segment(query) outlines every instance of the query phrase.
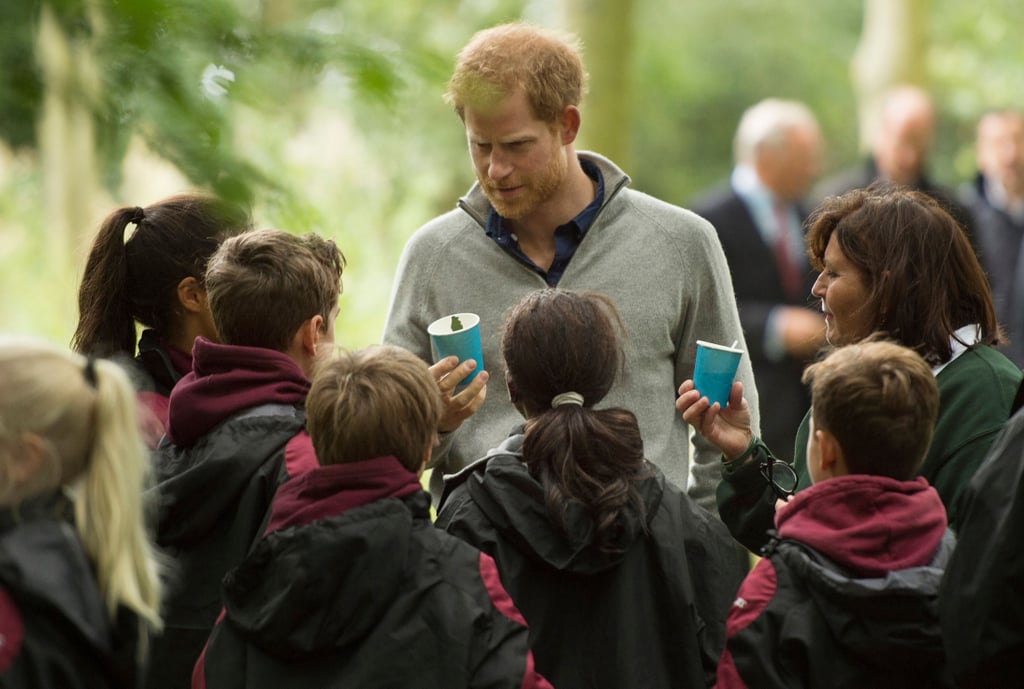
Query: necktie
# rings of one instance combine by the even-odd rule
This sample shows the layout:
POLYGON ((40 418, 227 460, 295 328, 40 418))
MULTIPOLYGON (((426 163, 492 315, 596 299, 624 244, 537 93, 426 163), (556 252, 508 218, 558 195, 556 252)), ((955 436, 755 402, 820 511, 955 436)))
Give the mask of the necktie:
POLYGON ((789 299, 795 300, 800 298, 802 289, 800 273, 798 266, 789 244, 789 218, 786 207, 782 204, 774 204, 774 214, 776 222, 776 232, 773 250, 780 277, 781 286, 789 299))

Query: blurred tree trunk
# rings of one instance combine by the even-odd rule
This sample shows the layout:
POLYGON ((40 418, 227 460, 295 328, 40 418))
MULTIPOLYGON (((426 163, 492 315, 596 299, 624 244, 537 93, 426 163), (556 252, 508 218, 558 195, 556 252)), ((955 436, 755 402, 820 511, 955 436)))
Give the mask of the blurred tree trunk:
POLYGON ((563 0, 564 24, 568 29, 578 34, 583 43, 584 63, 589 75, 589 92, 584 101, 580 148, 591 149, 610 158, 626 171, 631 170, 632 84, 633 40, 633 0, 563 0))
POLYGON ((928 16, 932 0, 864 0, 864 17, 862 33, 852 61, 851 74, 858 102, 859 138, 862 151, 868 149, 877 121, 882 98, 889 87, 899 84, 911 84, 927 88, 928 16))
POLYGON ((287 24, 295 16, 295 4, 293 0, 263 0, 261 4, 261 13, 264 26, 272 28, 287 24))
MULTIPOLYGON (((74 283, 78 261, 77 251, 87 251, 100 191, 94 112, 100 90, 100 79, 95 52, 95 37, 100 29, 93 21, 91 30, 72 37, 66 32, 50 4, 44 4, 41 14, 36 53, 44 86, 42 105, 38 126, 39 151, 42 164, 46 205, 47 255, 55 274, 74 283)), ((95 5, 85 3, 92 19, 96 18, 95 5)))

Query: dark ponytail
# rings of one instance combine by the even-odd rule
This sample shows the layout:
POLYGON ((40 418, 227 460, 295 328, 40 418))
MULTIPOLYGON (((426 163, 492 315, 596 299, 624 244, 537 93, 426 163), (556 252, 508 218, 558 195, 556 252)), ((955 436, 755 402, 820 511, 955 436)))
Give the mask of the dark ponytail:
POLYGON ((627 511, 634 510, 642 514, 643 506, 634 489, 634 480, 644 472, 643 444, 636 418, 629 410, 617 408, 600 410, 584 407, 560 407, 528 420, 523 448, 525 462, 544 487, 546 510, 567 536, 574 506, 582 507, 593 525, 595 542, 600 549, 609 552, 620 552, 631 542, 635 535, 627 530, 627 525, 635 522, 622 518, 627 511))
POLYGON ((135 208, 121 208, 108 215, 101 226, 89 255, 78 293, 79 319, 71 344, 73 349, 81 353, 96 356, 106 356, 118 353, 134 354, 136 340, 135 323, 129 304, 127 292, 127 264, 124 237, 127 227, 137 216, 135 208))
POLYGON ((612 301, 604 295, 547 289, 530 294, 510 311, 501 343, 513 399, 527 415, 523 452, 524 462, 544 487, 546 508, 551 519, 566 534, 581 518, 592 526, 595 545, 606 552, 622 551, 635 538, 630 525, 644 525, 643 505, 634 483, 647 474, 642 439, 636 417, 628 410, 617 408, 597 410, 592 407, 605 398, 622 366, 621 338, 624 328, 612 301), (573 392, 574 401, 552 407, 552 399, 573 392), (631 513, 641 518, 629 519, 631 513))
POLYGON ((201 194, 181 194, 144 208, 127 206, 111 213, 102 224, 88 258, 78 294, 80 316, 71 347, 82 353, 101 357, 121 353, 134 356, 136 341, 135 322, 151 328, 166 337, 172 337, 179 321, 177 289, 180 281, 191 276, 203 284, 206 263, 224 239, 250 229, 249 215, 244 209, 201 194), (135 228, 127 241, 123 236, 131 223, 135 228))

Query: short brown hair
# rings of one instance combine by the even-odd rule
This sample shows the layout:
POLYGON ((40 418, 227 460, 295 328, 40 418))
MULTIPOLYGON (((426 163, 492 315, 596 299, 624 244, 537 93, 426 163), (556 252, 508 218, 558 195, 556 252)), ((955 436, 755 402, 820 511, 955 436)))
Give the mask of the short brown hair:
POLYGON ((353 352, 341 352, 337 357, 324 362, 314 375, 311 389, 306 400, 307 426, 319 463, 325 465, 363 461, 383 456, 394 456, 410 471, 417 472, 421 467, 426 450, 433 445, 443 410, 439 389, 427 365, 420 359, 406 350, 394 346, 380 345, 353 352))
POLYGON ((908 348, 889 341, 869 340, 837 348, 823 360, 808 366, 803 375, 803 382, 809 385, 812 398, 812 411, 815 427, 832 433, 842 448, 850 473, 885 476, 904 481, 914 476, 923 462, 930 444, 939 404, 939 395, 933 373, 921 356, 908 348))
POLYGON ((867 308, 875 316, 871 328, 915 350, 933 365, 946 362, 952 357, 950 335, 964 325, 980 324, 983 344, 998 344, 1002 341, 986 276, 963 228, 937 201, 918 191, 882 186, 872 186, 825 199, 812 216, 806 242, 811 265, 818 270, 824 269, 824 253, 832 236, 847 259, 863 273, 869 293, 867 308))
POLYGON ((341 292, 341 276, 346 261, 334 243, 311 233, 299 236, 278 230, 264 229, 225 239, 211 259, 206 274, 206 286, 212 318, 222 341, 227 344, 259 347, 284 351, 303 322, 320 314, 327 325, 341 292))
POLYGON ((446 98, 463 120, 466 104, 492 105, 521 88, 525 91, 535 116, 543 122, 554 123, 567 105, 579 105, 585 92, 587 76, 583 67, 578 39, 573 35, 519 23, 509 23, 477 32, 458 55, 455 70, 448 84, 446 98))

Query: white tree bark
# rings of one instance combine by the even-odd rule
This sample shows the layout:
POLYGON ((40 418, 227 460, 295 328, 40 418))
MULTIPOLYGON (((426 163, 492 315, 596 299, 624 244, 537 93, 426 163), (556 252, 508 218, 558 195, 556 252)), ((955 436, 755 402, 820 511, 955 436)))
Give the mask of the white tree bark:
MULTIPOLYGON (((100 92, 100 78, 92 39, 80 38, 72 39, 65 33, 50 6, 43 5, 37 47, 37 57, 42 71, 45 90, 38 134, 45 189, 49 256, 57 269, 75 268, 74 251, 87 251, 96 219, 97 202, 100 197, 93 108, 100 92)), ((94 31, 102 30, 94 23, 94 31)))
POLYGON ((931 0, 864 0, 864 21, 861 37, 851 63, 851 75, 858 102, 859 136, 861 149, 867 151, 876 126, 882 98, 887 89, 897 84, 911 84, 927 88, 928 17, 931 0))

